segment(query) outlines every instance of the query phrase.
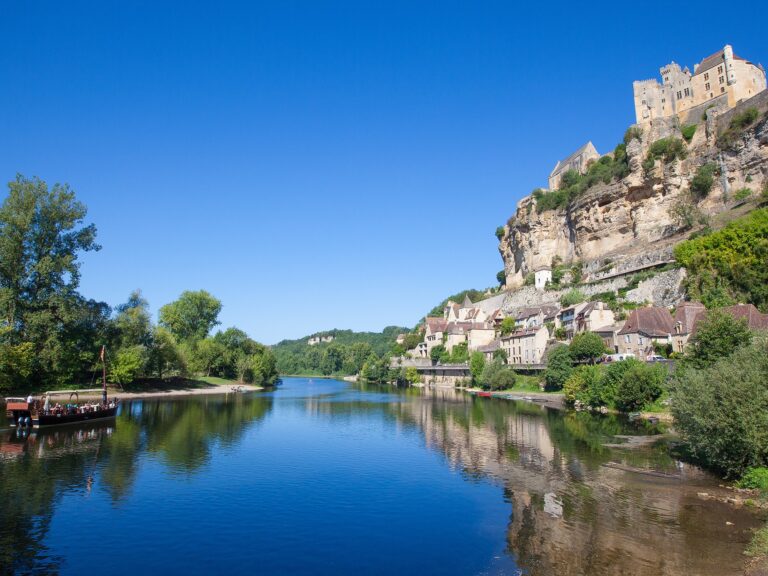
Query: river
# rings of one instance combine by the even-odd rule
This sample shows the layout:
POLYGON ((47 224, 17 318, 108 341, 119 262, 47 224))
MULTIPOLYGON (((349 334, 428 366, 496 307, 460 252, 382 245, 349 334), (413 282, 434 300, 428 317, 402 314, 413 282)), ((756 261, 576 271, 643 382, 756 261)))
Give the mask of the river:
POLYGON ((26 435, 7 429, 0 431, 0 573, 87 574, 183 573, 188 574, 346 574, 711 575, 739 574, 744 561, 742 553, 760 519, 751 511, 700 498, 697 493, 717 490, 714 477, 673 459, 662 442, 626 449, 627 437, 657 434, 655 428, 611 417, 557 411, 531 403, 474 397, 453 390, 393 389, 330 380, 290 378, 272 392, 125 401, 115 422, 32 432, 26 435))

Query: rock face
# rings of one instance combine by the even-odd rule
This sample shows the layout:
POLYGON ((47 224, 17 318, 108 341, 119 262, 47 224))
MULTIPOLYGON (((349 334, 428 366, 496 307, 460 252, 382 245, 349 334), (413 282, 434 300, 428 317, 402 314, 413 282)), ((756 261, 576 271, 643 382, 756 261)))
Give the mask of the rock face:
POLYGON ((505 227, 499 246, 505 266, 507 290, 523 286, 526 275, 539 268, 550 266, 556 257, 566 264, 582 262, 586 282, 601 279, 671 261, 671 248, 692 230, 682 230, 670 210, 678 202, 690 202, 690 183, 698 168, 708 163, 716 164, 720 171, 710 192, 697 206, 702 213, 711 217, 734 207, 733 193, 747 186, 757 194, 768 182, 768 97, 754 103, 755 97, 720 119, 714 115, 698 126, 684 159, 665 164, 660 160, 647 175, 642 166, 650 145, 659 138, 670 136, 681 138, 680 128, 668 120, 645 128, 642 138, 629 141, 627 148, 630 173, 621 181, 593 186, 563 209, 537 212, 535 200, 531 195, 519 201, 516 212, 505 227), (717 135, 725 131, 732 116, 748 106, 757 105, 761 120, 739 136, 729 148, 722 150, 716 145, 717 135))

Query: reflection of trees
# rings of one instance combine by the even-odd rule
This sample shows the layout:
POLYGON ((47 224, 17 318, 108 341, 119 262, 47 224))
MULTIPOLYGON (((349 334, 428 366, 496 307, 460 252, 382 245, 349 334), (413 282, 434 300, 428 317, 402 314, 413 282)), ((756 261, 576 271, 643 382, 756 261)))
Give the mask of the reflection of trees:
MULTIPOLYGON (((605 446, 617 442, 616 435, 647 433, 642 424, 632 424, 621 418, 550 410, 531 403, 509 402, 467 396, 446 398, 426 392, 409 402, 389 404, 389 410, 400 421, 420 427, 428 445, 442 452, 449 461, 469 475, 492 477, 504 485, 505 499, 513 503, 507 537, 508 549, 528 575, 623 574, 653 575, 678 574, 716 574, 718 565, 738 565, 743 547, 724 526, 723 514, 742 527, 754 526, 756 520, 746 511, 735 511, 715 502, 698 500, 695 486, 677 479, 642 475, 621 469, 629 467, 676 474, 681 473, 663 445, 627 450, 605 446)), ((683 475, 696 476, 697 472, 683 470, 683 475)))
POLYGON ((129 493, 138 470, 141 452, 157 452, 172 469, 193 472, 208 460, 213 443, 228 446, 237 443, 250 424, 264 418, 272 408, 272 398, 265 396, 238 396, 234 398, 210 397, 171 401, 126 402, 115 422, 34 431, 28 437, 18 436, 16 431, 6 432, 0 439, 0 574, 30 573, 57 573, 61 559, 50 555, 44 543, 57 501, 67 489, 84 492, 94 483, 94 476, 98 476, 98 483, 114 501, 120 501, 129 493))

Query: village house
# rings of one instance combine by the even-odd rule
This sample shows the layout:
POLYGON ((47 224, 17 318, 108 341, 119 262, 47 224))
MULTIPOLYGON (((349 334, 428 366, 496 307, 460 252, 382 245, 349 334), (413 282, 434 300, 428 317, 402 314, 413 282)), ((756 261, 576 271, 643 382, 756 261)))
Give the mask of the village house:
POLYGON ((599 301, 590 302, 579 311, 575 316, 575 333, 588 332, 595 332, 597 327, 602 327, 613 324, 615 320, 613 311, 604 303, 599 301))
POLYGON ((480 346, 475 351, 482 353, 486 362, 491 362, 493 359, 494 353, 501 348, 501 339, 497 339, 486 345, 480 346))
POLYGON ((645 359, 649 356, 655 354, 653 344, 671 344, 675 321, 667 308, 650 306, 636 309, 631 312, 624 325, 617 335, 618 354, 633 354, 639 359, 645 359))
POLYGON ((614 353, 618 353, 619 348, 618 345, 618 333, 623 327, 623 323, 618 325, 615 324, 598 327, 590 331, 600 336, 607 349, 614 353))
POLYGON ((467 332, 467 338, 468 348, 471 352, 477 350, 481 347, 490 344, 494 339, 496 335, 496 330, 492 323, 482 322, 484 323, 473 323, 467 332))
POLYGON ((565 331, 567 341, 572 339, 576 332, 577 326, 576 319, 578 314, 587 307, 588 303, 584 302, 571 306, 562 309, 557 316, 559 325, 560 328, 561 326, 565 331))
POLYGON ((683 302, 678 306, 674 316, 674 332, 672 335, 672 341, 673 351, 679 353, 683 353, 693 332, 698 316, 706 310, 703 304, 698 302, 683 302))
POLYGON ((552 305, 522 308, 516 315, 515 320, 516 328, 520 329, 525 328, 531 328, 544 325, 551 322, 555 323, 559 311, 559 307, 552 305))
POLYGON ((501 338, 501 348, 507 353, 507 364, 515 366, 530 365, 541 365, 543 362, 544 355, 549 337, 549 331, 544 325, 536 327, 521 329, 501 338))
POLYGON ((674 62, 660 68, 662 83, 654 79, 633 82, 635 112, 637 124, 647 124, 658 118, 667 118, 675 116, 683 123, 689 119, 696 121, 706 108, 712 107, 722 109, 732 108, 741 101, 751 98, 766 88, 766 74, 762 65, 752 63, 734 54, 733 48, 727 44, 723 49, 709 56, 696 65, 692 75, 688 67, 683 69, 674 62))
MULTIPOLYGON (((598 160, 600 156, 591 141, 581 147, 565 159, 558 162, 550 174, 548 180, 549 190, 555 190, 559 189, 563 175, 570 170, 574 170, 581 174, 585 173, 590 163, 598 160)), ((550 272, 550 281, 551 279, 551 270, 550 272)))

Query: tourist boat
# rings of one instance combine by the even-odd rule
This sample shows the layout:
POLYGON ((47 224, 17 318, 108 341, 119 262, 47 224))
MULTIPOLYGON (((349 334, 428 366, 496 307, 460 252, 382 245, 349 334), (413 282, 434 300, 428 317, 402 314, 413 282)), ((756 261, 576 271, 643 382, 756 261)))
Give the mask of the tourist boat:
POLYGON ((104 347, 100 355, 103 366, 103 380, 101 389, 90 389, 51 391, 45 392, 39 399, 32 396, 25 398, 11 397, 6 399, 6 412, 8 423, 11 427, 29 427, 37 428, 113 418, 116 414, 118 403, 117 399, 109 400, 107 396, 106 379, 106 373, 104 361, 104 347), (101 392, 101 402, 79 402, 79 394, 85 392, 101 392), (54 395, 69 395, 69 401, 65 404, 53 403, 51 399, 54 395))

